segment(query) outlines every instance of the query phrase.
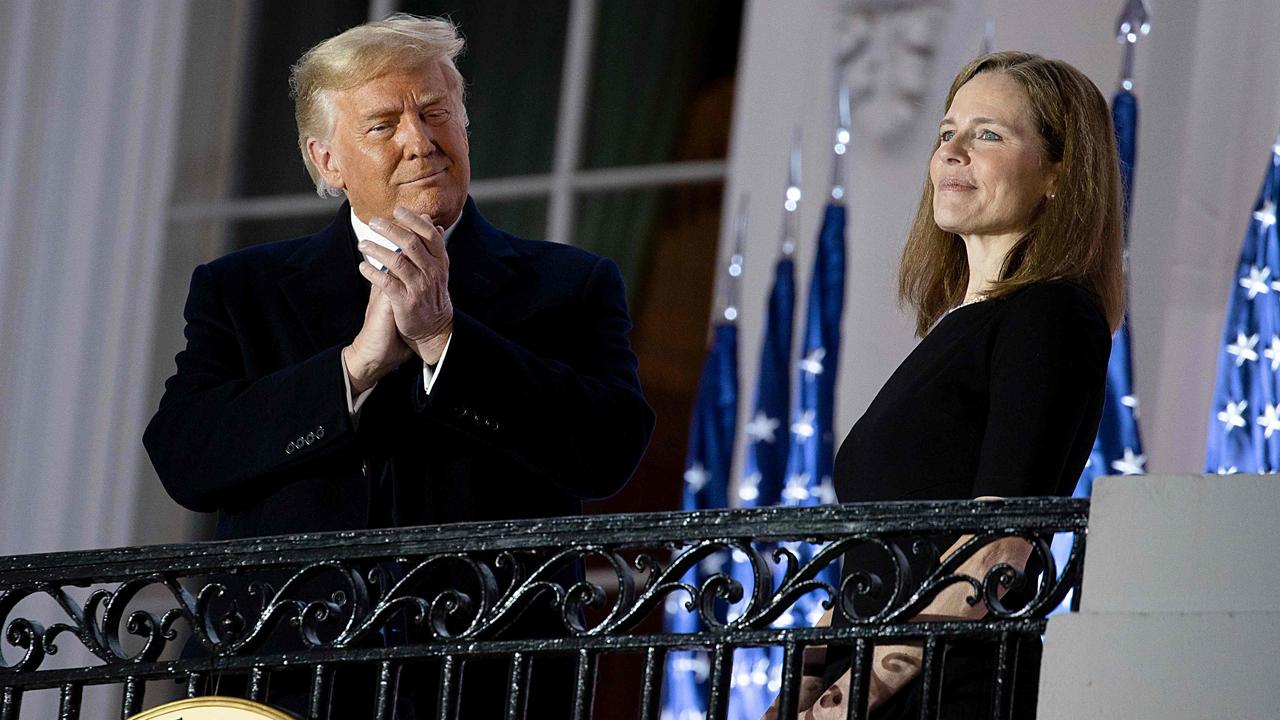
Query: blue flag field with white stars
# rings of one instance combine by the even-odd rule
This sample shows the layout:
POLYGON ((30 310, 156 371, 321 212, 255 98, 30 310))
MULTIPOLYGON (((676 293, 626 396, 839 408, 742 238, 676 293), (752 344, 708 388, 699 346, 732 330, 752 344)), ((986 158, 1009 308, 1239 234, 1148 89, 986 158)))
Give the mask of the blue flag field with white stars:
POLYGON ((1211 473, 1268 473, 1280 471, 1280 394, 1276 383, 1280 369, 1280 239, 1277 234, 1277 206, 1280 202, 1280 135, 1276 139, 1268 157, 1264 178, 1245 232, 1236 279, 1229 301, 1219 358, 1214 398, 1210 412, 1205 469, 1211 473))
MULTIPOLYGON (((1108 367, 1104 405, 1098 433, 1088 461, 1074 493, 1076 497, 1091 497, 1094 478, 1107 475, 1144 475, 1146 459, 1139 429, 1139 404, 1133 386, 1133 368, 1129 313, 1127 307, 1121 325, 1114 336, 1108 367)), ((1118 146, 1123 194, 1123 224, 1125 255, 1125 277, 1128 284, 1128 255, 1132 192, 1136 155, 1138 109, 1136 96, 1130 91, 1121 89, 1113 98, 1112 113, 1118 146)))

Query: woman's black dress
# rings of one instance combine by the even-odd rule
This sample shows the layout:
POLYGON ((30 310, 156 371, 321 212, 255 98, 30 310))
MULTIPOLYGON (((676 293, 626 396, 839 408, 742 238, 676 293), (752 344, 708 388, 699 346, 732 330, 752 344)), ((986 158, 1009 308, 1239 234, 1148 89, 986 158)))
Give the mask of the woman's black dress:
MULTIPOLYGON (((1108 324, 1094 295, 1079 285, 1059 280, 1035 284, 1006 297, 962 306, 941 319, 896 370, 846 437, 835 459, 834 482, 840 502, 965 499, 983 496, 1027 496, 1070 495, 1088 459, 1100 420, 1111 341, 1108 324)), ((994 654, 990 647, 954 645, 947 651, 942 686, 942 719, 987 717, 994 654)), ((1033 717, 1039 643, 1023 642, 1014 692, 1015 717, 1033 717)), ((919 682, 911 683, 873 714, 874 719, 919 717, 919 682)), ((843 575, 862 569, 884 574, 886 560, 865 552, 845 556, 843 575)), ((848 669, 848 655, 831 650, 826 676, 831 683, 848 669)), ((947 539, 939 539, 939 552, 946 551, 947 539)))

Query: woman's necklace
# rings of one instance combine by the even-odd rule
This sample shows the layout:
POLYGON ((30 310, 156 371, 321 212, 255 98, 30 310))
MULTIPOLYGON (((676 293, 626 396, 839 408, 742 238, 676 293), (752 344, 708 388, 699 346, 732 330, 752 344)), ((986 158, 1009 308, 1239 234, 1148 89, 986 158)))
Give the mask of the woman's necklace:
POLYGON ((963 307, 983 301, 987 299, 987 296, 982 294, 978 294, 967 298, 946 312, 949 314, 963 307))

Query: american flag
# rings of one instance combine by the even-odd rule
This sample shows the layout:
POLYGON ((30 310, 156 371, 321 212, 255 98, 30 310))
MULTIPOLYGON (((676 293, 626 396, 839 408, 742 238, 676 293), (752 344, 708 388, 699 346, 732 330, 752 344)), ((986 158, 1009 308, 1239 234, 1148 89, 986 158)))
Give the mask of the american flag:
POLYGON ((1266 473, 1280 471, 1280 397, 1277 381, 1280 362, 1280 241, 1277 235, 1277 206, 1280 202, 1280 135, 1268 156, 1264 178, 1245 232, 1236 278, 1229 300, 1220 354, 1213 404, 1210 411, 1205 471, 1220 473, 1266 473))

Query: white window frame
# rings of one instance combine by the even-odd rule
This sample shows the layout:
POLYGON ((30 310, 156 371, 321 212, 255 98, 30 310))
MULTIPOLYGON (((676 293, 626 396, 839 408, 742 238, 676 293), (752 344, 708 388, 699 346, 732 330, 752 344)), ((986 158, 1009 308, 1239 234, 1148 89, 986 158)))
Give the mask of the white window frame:
MULTIPOLYGON (((562 244, 572 241, 577 196, 584 192, 637 189, 710 182, 725 182, 727 171, 726 159, 660 163, 585 170, 580 168, 581 150, 586 130, 587 93, 590 87, 597 12, 601 0, 571 0, 564 54, 552 171, 547 174, 498 177, 473 181, 469 192, 478 202, 546 198, 548 202, 545 238, 562 244)), ((333 210, 333 202, 309 193, 299 193, 193 202, 177 202, 170 205, 169 222, 259 220, 322 215, 333 210)), ((369 18, 382 18, 397 9, 398 0, 369 0, 369 18)))

